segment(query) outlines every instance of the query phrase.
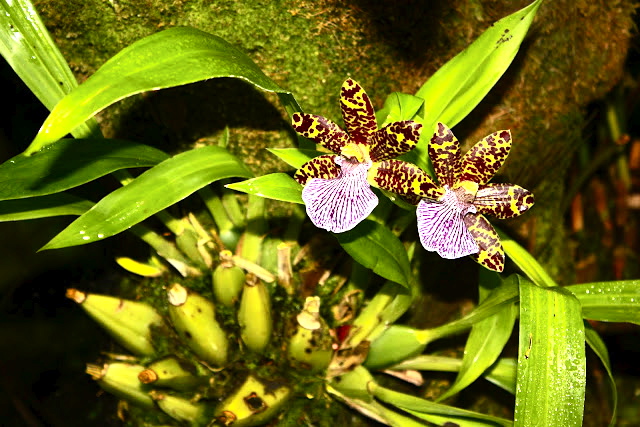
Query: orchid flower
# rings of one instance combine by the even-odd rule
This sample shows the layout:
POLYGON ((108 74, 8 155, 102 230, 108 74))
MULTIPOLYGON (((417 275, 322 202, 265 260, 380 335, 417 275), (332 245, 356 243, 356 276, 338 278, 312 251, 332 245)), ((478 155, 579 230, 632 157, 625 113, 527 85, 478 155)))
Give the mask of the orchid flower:
POLYGON ((305 163, 296 173, 294 177, 303 186, 302 196, 307 213, 314 225, 338 234, 350 230, 367 217, 378 204, 378 199, 369 185, 395 192, 404 188, 406 177, 422 173, 416 166, 393 158, 403 154, 414 148, 418 141, 422 125, 411 121, 394 122, 378 129, 372 103, 362 87, 352 79, 347 79, 341 87, 340 105, 347 132, 330 120, 321 116, 297 113, 293 115, 292 123, 295 130, 304 137, 310 139, 333 153, 319 156, 305 163))
POLYGON ((534 203, 533 193, 517 185, 488 182, 503 164, 509 153, 512 144, 510 131, 504 130, 490 134, 477 143, 462 157, 460 151, 460 144, 449 128, 439 122, 429 145, 429 154, 440 187, 435 188, 434 182, 423 182, 414 194, 423 197, 417 206, 418 231, 422 245, 429 251, 436 251, 442 258, 453 259, 470 255, 483 266, 491 270, 501 272, 504 267, 505 255, 497 233, 485 217, 484 213, 502 219, 512 218, 520 215, 529 209, 534 203))

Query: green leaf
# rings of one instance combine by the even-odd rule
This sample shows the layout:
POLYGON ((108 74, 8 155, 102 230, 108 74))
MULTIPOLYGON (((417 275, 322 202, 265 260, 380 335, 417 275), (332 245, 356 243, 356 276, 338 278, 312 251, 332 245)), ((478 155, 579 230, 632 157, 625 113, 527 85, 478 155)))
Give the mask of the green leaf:
POLYGON ((417 417, 428 421, 438 425, 445 425, 449 423, 456 425, 473 427, 478 426, 510 426, 514 424, 509 420, 500 418, 429 401, 415 396, 398 392, 378 385, 372 381, 368 385, 369 391, 378 399, 386 403, 397 407, 417 417))
POLYGON ((386 227, 376 222, 369 220, 364 220, 352 230, 334 235, 345 250, 354 260, 384 278, 409 288, 410 274, 410 265, 406 249, 400 240, 386 227))
POLYGON ((142 92, 177 86, 218 77, 233 77, 242 79, 266 91, 281 93, 287 93, 266 76, 250 58, 237 48, 220 38, 194 28, 184 27, 175 27, 151 35, 136 42, 124 49, 109 60, 88 79, 59 102, 44 123, 36 137, 25 153, 30 154, 61 138, 86 120, 113 103, 129 96, 142 92))
POLYGON ((467 330, 479 322, 501 311, 505 306, 510 305, 518 301, 518 275, 511 280, 506 280, 504 285, 492 291, 486 299, 470 313, 462 318, 432 329, 417 330, 406 326, 392 325, 376 339, 372 341, 365 364, 369 369, 380 369, 392 365, 397 364, 422 352, 429 343, 437 339, 461 333, 467 330))
MULTIPOLYGON (((51 110, 59 100, 77 86, 77 82, 64 58, 39 17, 32 3, 27 0, 0 1, 0 53, 6 60, 15 72, 44 105, 47 109, 51 110)), ((78 127, 73 130, 76 137, 86 137, 92 134, 95 138, 101 136, 95 119, 85 123, 78 123, 78 127)))
POLYGON ((274 173, 227 185, 224 187, 234 190, 243 192, 261 197, 293 203, 303 204, 302 195, 302 186, 296 181, 288 175, 284 173, 274 173))
POLYGON ((419 89, 415 95, 425 100, 426 111, 423 122, 428 130, 422 134, 425 136, 417 147, 418 157, 424 161, 427 157, 427 143, 430 136, 429 130, 439 121, 452 128, 471 112, 495 84, 507 69, 518 51, 525 36, 542 1, 537 0, 528 6, 492 24, 482 35, 463 51, 446 63, 419 89))
POLYGON ((579 301, 570 292, 558 287, 544 289, 526 280, 520 282, 520 321, 515 418, 515 426, 582 426, 586 381, 585 334, 579 301))
POLYGON ((527 276, 532 282, 541 287, 554 287, 558 285, 555 282, 533 256, 521 246, 502 231, 496 227, 495 227, 503 247, 507 256, 513 260, 516 264, 527 276))
MULTIPOLYGON (((518 312, 517 304, 513 303, 504 306, 497 312, 491 316, 473 325, 465 346, 462 367, 453 385, 437 399, 441 401, 461 391, 481 376, 490 367, 495 363, 507 342, 512 332, 518 312)), ((511 276, 508 280, 516 280, 516 276, 511 276)))
POLYGON ((90 243, 118 234, 163 209, 181 200, 201 188, 216 180, 233 177, 250 177, 251 173, 238 159, 222 148, 214 146, 207 146, 179 154, 146 171, 126 186, 118 189, 102 199, 91 209, 71 224, 41 249, 53 249, 90 243))
POLYGON ((57 194, 16 200, 0 201, 0 222, 25 220, 57 216, 74 215, 81 215, 90 209, 94 203, 75 196, 64 193, 57 194))
POLYGON ((120 169, 153 166, 165 160, 169 157, 165 152, 143 144, 120 140, 90 139, 83 140, 71 139, 60 141, 31 156, 19 155, 0 165, 0 200, 18 199, 56 193, 81 185, 120 169))
POLYGON ((640 324, 640 280, 600 282, 567 286, 565 289, 571 292, 577 297, 581 304, 583 318, 587 319, 611 322, 627 322, 640 324))
POLYGON ((316 157, 326 153, 321 152, 316 150, 307 149, 289 148, 268 148, 267 150, 272 153, 289 165, 298 170, 303 164, 316 157))
POLYGON ((394 92, 389 95, 385 101, 383 108, 376 113, 377 120, 380 127, 384 126, 386 124, 398 121, 413 120, 417 115, 424 116, 424 99, 411 95, 398 92, 394 92))
POLYGON ((612 408, 612 415, 609 426, 612 427, 616 425, 618 397, 617 389, 611 367, 611 365, 606 345, 598 334, 588 322, 584 322, 585 330, 586 342, 600 359, 607 373, 611 390, 612 408))
MULTIPOLYGON (((458 372, 462 366, 462 359, 441 356, 425 355, 421 355, 414 358, 406 360, 389 368, 392 370, 417 370, 447 372, 458 372)), ((501 358, 482 374, 487 380, 509 392, 515 395, 516 387, 516 360, 512 358, 501 358)))

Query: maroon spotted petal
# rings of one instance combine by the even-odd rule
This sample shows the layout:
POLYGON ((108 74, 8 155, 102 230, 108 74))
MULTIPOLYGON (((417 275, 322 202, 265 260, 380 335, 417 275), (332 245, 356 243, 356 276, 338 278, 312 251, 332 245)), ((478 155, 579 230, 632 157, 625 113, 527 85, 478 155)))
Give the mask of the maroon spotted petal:
POLYGON ((355 81, 349 77, 343 84, 341 88, 340 104, 343 118, 349 135, 354 142, 361 144, 367 144, 369 139, 377 129, 375 114, 372 103, 362 87, 355 81))
POLYGON ((506 219, 515 217, 521 215, 534 205, 534 197, 531 192, 517 185, 497 183, 491 183, 480 187, 473 202, 477 209, 480 213, 494 216, 500 219, 506 219))
POLYGON ((416 146, 420 137, 422 125, 412 121, 401 121, 399 122, 394 122, 375 132, 370 141, 370 159, 375 162, 395 158, 408 152, 416 146))
POLYGON ((336 124, 330 120, 324 117, 315 115, 300 113, 295 113, 292 117, 292 126, 298 133, 306 138, 311 140, 318 144, 335 153, 340 153, 342 148, 350 141, 349 136, 336 124))
POLYGON ((458 181, 460 156, 460 143, 449 128, 442 123, 438 123, 434 133, 430 141, 428 150, 430 158, 440 185, 442 186, 446 185, 452 188, 458 181))
POLYGON ((340 169, 335 160, 338 156, 331 154, 327 154, 316 157, 305 163, 295 173, 294 177, 299 184, 304 185, 311 179, 316 178, 331 179, 339 177, 340 169))

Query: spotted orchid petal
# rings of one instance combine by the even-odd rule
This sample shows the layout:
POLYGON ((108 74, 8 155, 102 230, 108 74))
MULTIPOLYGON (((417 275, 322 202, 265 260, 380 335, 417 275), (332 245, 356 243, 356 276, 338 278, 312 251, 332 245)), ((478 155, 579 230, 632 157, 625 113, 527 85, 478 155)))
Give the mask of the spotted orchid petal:
POLYGON ((490 270, 498 272, 502 272, 504 268, 505 256, 504 251, 500 242, 498 234, 489 222, 482 214, 476 213, 469 213, 464 217, 464 221, 468 230, 475 240, 479 248, 479 252, 471 257, 485 267, 490 270))
POLYGON ((304 185, 311 179, 314 178, 330 179, 337 178, 340 174, 340 169, 335 160, 338 156, 331 154, 327 154, 316 157, 305 163, 296 171, 294 177, 299 184, 304 185))
POLYGON ((302 191, 302 198, 306 206, 306 211, 313 224, 320 228, 336 233, 340 233, 350 230, 367 217, 378 204, 378 199, 371 189, 367 181, 367 173, 371 163, 353 163, 342 157, 336 156, 335 161, 341 168, 339 176, 333 179, 312 178, 308 181, 302 191))
POLYGON ((460 150, 460 144, 458 140, 447 126, 441 123, 438 123, 429 144, 428 152, 438 180, 441 186, 453 187, 458 181, 459 174, 460 150))
POLYGON ((479 189, 473 202, 479 213, 492 215, 500 219, 509 219, 521 215, 534 205, 534 197, 531 192, 517 185, 497 183, 489 183, 479 189))
POLYGON ((377 187, 406 197, 417 196, 420 198, 424 197, 436 200, 440 199, 445 193, 445 189, 437 186, 428 174, 418 167, 410 163, 399 160, 393 159, 375 163, 369 171, 369 180, 377 187))
POLYGON ((422 125, 412 121, 402 121, 398 122, 394 122, 375 132, 369 142, 370 145, 369 152, 371 160, 375 162, 394 158, 408 152, 416 146, 420 137, 422 125))
POLYGON ((343 84, 341 88, 340 104, 343 118, 348 132, 353 142, 361 144, 367 144, 368 139, 377 131, 377 125, 373 106, 368 96, 362 87, 353 79, 349 78, 343 84))
POLYGON ((420 240, 426 250, 436 252, 445 259, 454 259, 477 253, 480 248, 467 228, 463 219, 467 212, 475 212, 474 206, 461 206, 454 192, 448 189, 440 201, 425 199, 421 200, 417 209, 418 229, 420 240))
POLYGON ((306 138, 311 140, 329 150, 335 153, 340 153, 342 148, 350 141, 349 135, 345 132, 336 124, 327 118, 320 116, 302 113, 294 113, 292 117, 292 126, 298 133, 306 138))
POLYGON ((508 155, 512 144, 511 135, 510 130, 501 130, 493 133, 487 136, 473 146, 463 157, 460 163, 460 175, 459 180, 466 180, 475 182, 481 185, 486 184, 502 166, 508 155))

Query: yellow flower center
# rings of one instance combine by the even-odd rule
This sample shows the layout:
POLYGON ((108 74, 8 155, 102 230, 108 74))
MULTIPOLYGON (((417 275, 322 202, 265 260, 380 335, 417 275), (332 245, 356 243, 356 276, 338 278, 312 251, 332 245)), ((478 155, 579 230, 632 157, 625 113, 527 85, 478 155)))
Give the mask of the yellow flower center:
POLYGON ((458 200, 466 204, 472 204, 475 198, 479 185, 474 182, 466 180, 467 181, 462 181, 455 184, 452 189, 456 194, 458 200))
POLYGON ((355 160, 359 163, 370 163, 371 161, 369 154, 369 148, 365 145, 352 143, 348 143, 343 147, 341 151, 341 155, 351 160, 355 160))

